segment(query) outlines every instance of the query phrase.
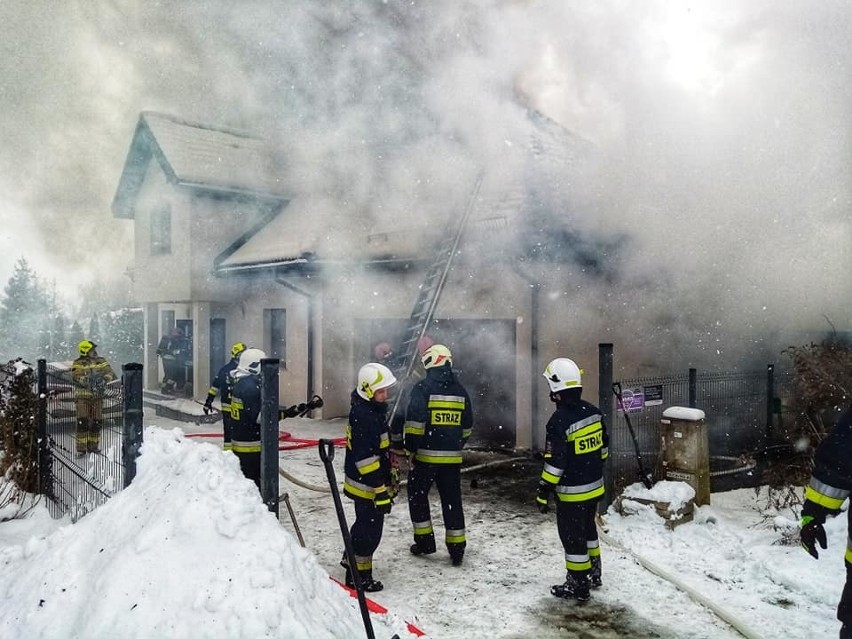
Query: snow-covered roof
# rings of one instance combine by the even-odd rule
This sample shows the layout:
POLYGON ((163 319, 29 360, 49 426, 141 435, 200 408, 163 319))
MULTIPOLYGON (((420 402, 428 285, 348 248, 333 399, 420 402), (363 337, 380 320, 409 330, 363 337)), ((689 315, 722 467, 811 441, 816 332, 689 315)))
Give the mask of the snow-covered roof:
POLYGON ((135 201, 151 160, 156 159, 170 182, 182 186, 263 198, 287 199, 287 191, 282 182, 283 162, 265 140, 238 130, 192 123, 169 115, 146 111, 141 113, 113 202, 113 216, 133 218, 135 201))

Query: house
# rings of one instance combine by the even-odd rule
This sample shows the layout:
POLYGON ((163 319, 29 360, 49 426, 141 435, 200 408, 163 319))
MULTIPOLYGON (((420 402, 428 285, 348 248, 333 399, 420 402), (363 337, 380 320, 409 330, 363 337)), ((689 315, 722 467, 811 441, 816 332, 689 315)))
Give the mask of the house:
MULTIPOLYGON (((195 398, 203 398, 212 376, 227 359, 231 343, 243 341, 280 360, 280 402, 297 403, 317 392, 325 398, 322 418, 346 415, 357 369, 372 358, 373 346, 382 341, 394 342, 403 332, 433 247, 447 223, 413 219, 406 225, 361 222, 357 212, 331 208, 319 196, 286 186, 287 163, 265 140, 241 131, 202 125, 159 113, 143 112, 139 118, 112 206, 113 216, 133 220, 134 254, 129 270, 136 301, 145 306, 145 388, 157 388, 162 375, 155 351, 160 337, 174 327, 182 327, 193 343, 191 375, 195 398)), ((586 143, 537 114, 531 114, 526 175, 520 188, 506 188, 504 176, 486 174, 482 191, 468 204, 476 207, 428 332, 452 348, 456 366, 473 398, 477 425, 472 444, 511 448, 539 448, 548 409, 540 374, 549 359, 565 344, 564 296, 544 294, 547 274, 562 268, 526 222, 548 207, 548 180, 568 180, 578 166, 586 143)))

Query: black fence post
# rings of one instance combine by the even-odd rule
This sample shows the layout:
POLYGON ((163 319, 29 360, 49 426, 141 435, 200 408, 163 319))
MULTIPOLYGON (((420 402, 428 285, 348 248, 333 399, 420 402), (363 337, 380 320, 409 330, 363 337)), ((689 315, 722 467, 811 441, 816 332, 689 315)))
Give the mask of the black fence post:
MULTIPOLYGON (((613 343, 600 343, 599 348, 599 396, 598 400, 604 424, 609 430, 611 443, 615 443, 613 437, 614 419, 612 388, 613 384, 613 343)), ((613 501, 614 483, 614 470, 612 462, 604 464, 604 478, 606 491, 604 497, 599 504, 599 511, 603 513, 613 501)))
POLYGON ((261 362, 261 491, 262 499, 270 511, 279 517, 278 433, 279 401, 279 358, 263 358, 261 362))
POLYGON ((774 373, 774 364, 767 364, 767 389, 766 408, 765 445, 768 447, 772 439, 774 428, 774 396, 775 392, 774 373))
POLYGON ((38 441, 39 494, 47 496, 53 495, 52 476, 49 443, 47 437, 47 372, 45 359, 37 359, 37 412, 36 416, 38 441))
POLYGON ((688 378, 688 408, 696 408, 697 402, 697 370, 694 368, 690 368, 688 378))
POLYGON ((122 459, 124 467, 124 487, 129 486, 136 475, 136 462, 143 439, 143 365, 138 363, 129 363, 122 365, 122 383, 124 394, 124 403, 123 407, 124 427, 122 442, 122 459))

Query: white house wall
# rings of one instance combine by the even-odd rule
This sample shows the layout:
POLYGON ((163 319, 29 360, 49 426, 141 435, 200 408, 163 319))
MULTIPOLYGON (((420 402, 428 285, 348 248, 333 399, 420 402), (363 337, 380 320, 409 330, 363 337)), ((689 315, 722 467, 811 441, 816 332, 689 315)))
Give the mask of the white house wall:
POLYGON ((134 260, 130 270, 132 277, 134 299, 140 303, 166 301, 178 301, 190 299, 189 241, 190 237, 190 213, 187 206, 187 200, 169 184, 164 173, 156 162, 151 162, 136 202, 134 222, 134 260), (151 217, 154 210, 163 205, 171 206, 171 253, 166 255, 151 255, 151 217))

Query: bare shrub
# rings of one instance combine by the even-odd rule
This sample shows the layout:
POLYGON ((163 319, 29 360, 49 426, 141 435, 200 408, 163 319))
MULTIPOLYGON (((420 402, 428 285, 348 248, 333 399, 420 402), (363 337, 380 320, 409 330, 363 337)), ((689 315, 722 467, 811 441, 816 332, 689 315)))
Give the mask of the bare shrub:
POLYGON ((38 454, 38 430, 36 421, 38 401, 35 391, 33 368, 17 358, 0 368, 0 452, 0 518, 5 519, 20 517, 35 505, 34 495, 38 493, 39 481, 38 454))

